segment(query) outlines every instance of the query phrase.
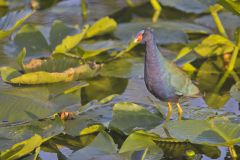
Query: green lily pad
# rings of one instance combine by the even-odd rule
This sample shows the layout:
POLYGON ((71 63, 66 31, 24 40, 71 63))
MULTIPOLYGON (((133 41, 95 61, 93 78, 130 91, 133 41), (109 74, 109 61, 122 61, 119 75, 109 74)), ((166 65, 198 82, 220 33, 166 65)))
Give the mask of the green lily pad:
MULTIPOLYGON (((221 12, 220 14, 219 12, 219 17, 225 29, 229 34, 230 32, 230 35, 233 35, 235 30, 239 25, 240 27, 240 21, 239 16, 235 15, 231 14, 233 13, 225 12, 221 12)), ((207 16, 203 16, 194 20, 195 23, 200 24, 207 27, 217 30, 216 25, 211 15, 205 15, 207 16)))
POLYGON ((90 38, 94 36, 97 36, 102 35, 107 33, 111 33, 113 31, 117 28, 117 22, 113 19, 108 17, 104 17, 102 18, 97 21, 90 27, 86 33, 85 39, 86 38, 90 38))
POLYGON ((164 0, 159 0, 159 1, 162 5, 171 7, 175 8, 184 12, 191 13, 195 13, 197 14, 202 13, 206 11, 210 5, 212 5, 216 3, 216 0, 190 0, 192 1, 184 0, 170 0, 172 1, 164 0))
MULTIPOLYGON (((95 113, 88 113, 90 114, 86 113, 85 114, 81 114, 73 119, 74 120, 67 121, 64 123, 65 127, 65 133, 72 136, 77 136, 81 135, 84 130, 85 129, 89 127, 90 128, 95 128, 94 132, 96 132, 100 130, 102 128, 100 123, 98 123, 95 116, 98 116, 93 114, 95 113), (90 117, 86 117, 89 116, 91 116, 90 117)), ((85 132, 84 134, 86 134, 85 132)), ((90 134, 89 132, 88 134, 90 134)))
POLYGON ((38 84, 47 84, 61 82, 68 82, 76 80, 84 79, 94 77, 96 76, 99 69, 99 67, 93 68, 91 68, 91 66, 87 64, 83 65, 81 65, 77 67, 68 69, 63 72, 53 72, 51 73, 43 71, 32 72, 24 74, 20 74, 14 69, 7 67, 1 69, 2 71, 3 80, 5 80, 7 82, 14 84, 27 84, 31 85, 38 84))
POLYGON ((141 150, 145 150, 147 148, 155 150, 160 150, 160 149, 156 144, 154 141, 154 139, 158 139, 159 137, 155 135, 143 132, 144 131, 138 131, 131 133, 124 142, 121 147, 119 151, 119 153, 130 152, 138 151, 141 150))
POLYGON ((9 35, 17 28, 27 19, 33 14, 33 11, 28 9, 26 9, 24 10, 11 12, 5 16, 0 19, 0 39, 2 39, 8 36, 9 35))
POLYGON ((0 156, 1 160, 2 159, 14 160, 19 158, 33 151, 33 150, 41 145, 43 141, 41 136, 40 136, 36 134, 32 137, 22 142, 16 144, 10 149, 2 152, 0 156))
POLYGON ((53 22, 50 32, 50 36, 49 38, 51 46, 52 51, 53 50, 57 47, 56 46, 60 44, 65 37, 71 35, 75 32, 76 32, 76 29, 73 28, 64 24, 62 21, 57 20, 53 22))
POLYGON ((11 83, 18 84, 46 84, 51 83, 62 82, 66 80, 68 76, 67 74, 61 73, 50 73, 42 71, 38 71, 40 72, 35 72, 24 74, 18 77, 16 77, 10 80, 11 83))
POLYGON ((223 94, 217 93, 207 93, 204 98, 206 103, 209 107, 217 108, 221 108, 227 103, 230 98, 230 95, 227 93, 223 94))
POLYGON ((168 125, 168 129, 171 136, 179 140, 185 141, 189 141, 193 143, 199 144, 203 144, 216 146, 220 145, 225 146, 234 145, 240 143, 240 134, 239 136, 240 130, 240 125, 236 123, 233 123, 227 120, 221 119, 212 119, 208 120, 193 120, 175 121, 171 121, 168 125))
POLYGON ((137 34, 137 32, 145 28, 149 27, 153 28, 156 35, 156 37, 157 43, 161 44, 182 43, 187 43, 188 39, 188 37, 187 33, 191 33, 208 34, 212 32, 207 28, 199 25, 184 22, 168 21, 162 21, 158 23, 154 23, 145 21, 146 22, 135 22, 119 24, 118 28, 117 29, 114 33, 116 36, 122 40, 127 41, 137 34))
POLYGON ((219 57, 217 60, 213 61, 210 60, 206 61, 201 65, 197 74, 196 81, 200 84, 198 85, 202 90, 207 91, 214 91, 214 89, 217 83, 218 83, 222 73, 224 73, 220 71, 224 68, 223 62, 219 57))
POLYGON ((16 44, 19 49, 26 48, 27 55, 30 56, 35 56, 40 57, 41 54, 48 54, 50 51, 47 41, 43 35, 38 29, 36 26, 30 24, 26 24, 18 31, 14 39, 15 44, 16 44))
POLYGON ((124 79, 109 77, 97 77, 93 80, 87 80, 87 81, 89 84, 89 86, 85 87, 82 91, 82 99, 84 104, 87 103, 92 100, 99 100, 113 94, 119 94, 123 93, 127 85, 127 81, 128 80, 124 79), (100 93, 102 94, 99 94, 100 93))
POLYGON ((112 61, 111 62, 104 65, 100 73, 100 75, 105 76, 111 77, 126 78, 134 78, 143 77, 143 69, 144 67, 143 58, 122 58, 124 59, 119 59, 112 61))
POLYGON ((77 44, 79 44, 82 39, 84 38, 86 33, 87 33, 89 26, 87 25, 85 25, 81 32, 77 34, 65 37, 59 45, 57 45, 53 52, 53 54, 61 53, 65 53, 69 51, 74 48, 77 44))
POLYGON ((113 110, 113 116, 112 120, 109 125, 109 127, 114 129, 118 131, 119 130, 125 133, 129 133, 135 129, 139 128, 148 130, 158 125, 162 122, 162 119, 157 115, 148 111, 143 107, 139 105, 133 103, 127 102, 122 102, 115 104, 113 110))
POLYGON ((224 37, 219 35, 215 35, 213 34, 204 39, 199 45, 194 48, 194 51, 198 53, 200 55, 204 57, 216 55, 220 55, 226 53, 231 53, 233 50, 235 46, 233 42, 224 37))
POLYGON ((103 41, 98 41, 94 43, 88 43, 84 42, 86 43, 81 43, 81 45, 80 45, 82 50, 83 50, 82 58, 85 59, 97 56, 98 55, 112 49, 117 49, 122 48, 122 44, 118 41, 110 40, 105 40, 107 41, 101 40, 103 41))
POLYGON ((63 93, 69 89, 78 85, 82 85, 84 84, 72 83, 61 83, 42 86, 20 86, 12 87, 11 85, 0 83, 0 97, 1 101, 0 108, 1 113, 0 118, 3 121, 22 121, 35 119, 39 119, 47 117, 59 112, 69 107, 76 111, 81 104, 79 95, 72 93, 63 93))
POLYGON ((64 128, 62 123, 59 119, 49 120, 51 119, 47 119, 43 121, 34 121, 23 123, 16 124, 6 123, 8 124, 1 125, 0 132, 1 142, 0 146, 0 150, 3 151, 10 149, 15 144, 20 143, 26 140, 27 140, 36 134, 41 136, 41 143, 59 134, 63 131, 64 128))
POLYGON ((131 133, 124 142, 121 147, 119 151, 120 154, 128 155, 128 156, 130 160, 132 156, 133 158, 135 154, 139 154, 139 152, 147 151, 145 156, 144 154, 137 156, 139 157, 148 159, 149 158, 156 159, 160 159, 162 158, 164 153, 163 153, 162 149, 158 147, 156 143, 155 144, 154 139, 158 139, 160 138, 156 135, 148 133, 141 131, 138 131, 131 133), (146 157, 143 157, 144 156, 146 157))
POLYGON ((70 155, 69 160, 77 160, 81 159, 83 160, 100 159, 104 159, 119 160, 123 160, 123 158, 118 155, 117 154, 117 147, 113 140, 111 136, 104 131, 101 131, 94 140, 91 144, 84 148, 77 151, 70 155))

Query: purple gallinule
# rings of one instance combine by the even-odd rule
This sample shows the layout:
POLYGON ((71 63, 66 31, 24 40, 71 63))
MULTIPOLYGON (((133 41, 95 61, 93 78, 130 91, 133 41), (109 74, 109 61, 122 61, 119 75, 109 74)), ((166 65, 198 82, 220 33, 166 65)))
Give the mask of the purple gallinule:
POLYGON ((182 114, 182 110, 181 106, 179 102, 179 98, 183 96, 186 97, 196 97, 200 93, 198 87, 193 84, 191 80, 186 73, 182 70, 174 63, 168 60, 162 55, 157 46, 153 31, 149 28, 143 30, 139 32, 135 40, 136 42, 140 42, 146 45, 145 57, 144 74, 144 80, 147 88, 154 96, 162 101, 168 102, 168 112, 166 121, 168 121, 171 116, 172 110, 172 103, 176 103, 178 110, 178 119, 181 120, 182 114))

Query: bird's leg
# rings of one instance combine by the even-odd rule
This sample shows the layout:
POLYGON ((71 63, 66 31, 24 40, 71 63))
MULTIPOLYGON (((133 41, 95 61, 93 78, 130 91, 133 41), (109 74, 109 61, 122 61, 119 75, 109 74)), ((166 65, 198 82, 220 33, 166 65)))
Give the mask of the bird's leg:
POLYGON ((176 103, 178 110, 178 120, 181 120, 182 118, 183 111, 181 106, 180 103, 176 103))
POLYGON ((163 126, 164 130, 167 130, 167 125, 171 117, 172 113, 172 106, 171 102, 168 102, 168 111, 165 122, 163 126))
POLYGON ((172 113, 172 106, 171 102, 168 102, 168 111, 166 119, 166 123, 170 120, 172 113))

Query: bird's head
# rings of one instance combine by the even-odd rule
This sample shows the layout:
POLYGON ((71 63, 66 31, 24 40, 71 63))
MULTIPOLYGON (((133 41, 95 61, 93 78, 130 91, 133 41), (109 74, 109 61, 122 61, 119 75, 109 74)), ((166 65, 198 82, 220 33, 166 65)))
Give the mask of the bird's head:
POLYGON ((151 28, 147 28, 147 29, 142 30, 139 32, 138 33, 134 41, 137 43, 144 43, 144 44, 148 41, 152 40, 153 38, 153 30, 151 28))

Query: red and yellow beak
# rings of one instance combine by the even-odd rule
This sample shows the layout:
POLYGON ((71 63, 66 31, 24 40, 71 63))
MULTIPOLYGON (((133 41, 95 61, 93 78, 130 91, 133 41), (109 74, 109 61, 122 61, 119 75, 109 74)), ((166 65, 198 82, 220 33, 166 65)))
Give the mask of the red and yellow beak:
POLYGON ((136 37, 134 41, 136 43, 138 43, 142 41, 144 30, 143 30, 139 32, 136 37))

